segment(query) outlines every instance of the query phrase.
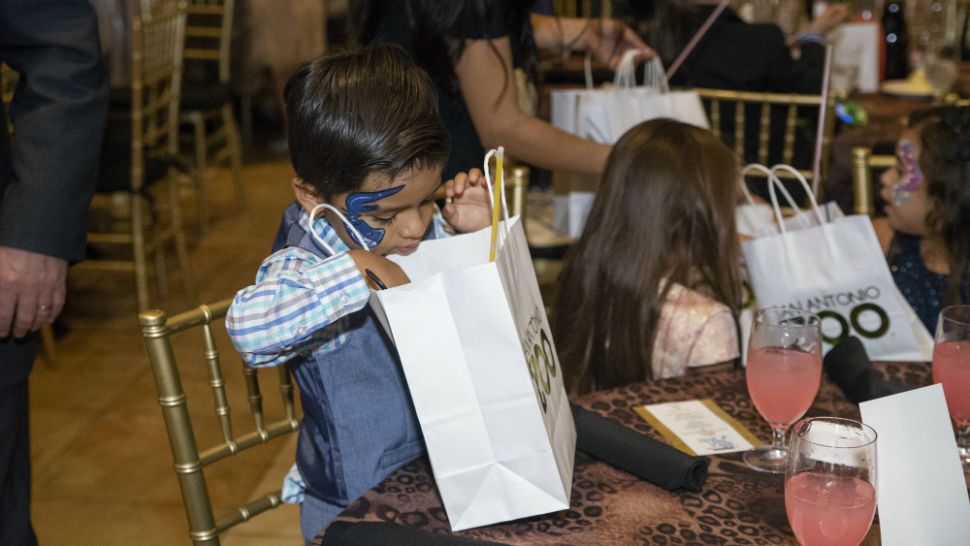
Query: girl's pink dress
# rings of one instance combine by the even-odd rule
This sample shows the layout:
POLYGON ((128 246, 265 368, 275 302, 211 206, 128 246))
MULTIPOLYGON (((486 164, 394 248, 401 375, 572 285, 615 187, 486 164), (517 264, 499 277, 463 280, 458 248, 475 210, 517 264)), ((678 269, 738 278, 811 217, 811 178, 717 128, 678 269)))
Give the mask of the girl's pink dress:
POLYGON ((675 283, 671 287, 662 309, 652 354, 652 378, 657 379, 684 375, 689 368, 701 367, 733 360, 740 356, 736 323, 729 307, 698 292, 675 283))

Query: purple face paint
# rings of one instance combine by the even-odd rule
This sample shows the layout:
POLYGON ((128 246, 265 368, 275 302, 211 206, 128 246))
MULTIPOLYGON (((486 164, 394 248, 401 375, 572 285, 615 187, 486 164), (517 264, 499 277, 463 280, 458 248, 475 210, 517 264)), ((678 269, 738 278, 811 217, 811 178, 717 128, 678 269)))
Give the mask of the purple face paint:
MULTIPOLYGON (((371 248, 378 246, 383 239, 385 230, 380 228, 374 228, 360 218, 360 214, 372 212, 377 209, 376 202, 399 193, 406 186, 401 185, 374 192, 355 192, 347 196, 346 200, 347 218, 350 223, 356 229, 371 248)), ((348 232, 350 237, 363 246, 363 242, 358 240, 352 232, 348 232)))
POLYGON ((911 193, 919 190, 922 186, 925 180, 915 155, 916 148, 913 142, 907 139, 901 139, 899 143, 898 156, 905 168, 902 179, 893 190, 894 200, 896 205, 902 205, 909 201, 911 193))

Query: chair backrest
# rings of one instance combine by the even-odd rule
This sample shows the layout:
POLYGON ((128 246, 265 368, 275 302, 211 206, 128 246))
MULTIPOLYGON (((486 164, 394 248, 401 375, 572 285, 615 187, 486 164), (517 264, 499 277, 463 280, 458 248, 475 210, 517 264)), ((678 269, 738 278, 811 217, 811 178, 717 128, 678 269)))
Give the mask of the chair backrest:
POLYGON ((224 83, 228 82, 230 73, 230 55, 231 33, 234 11, 234 0, 189 0, 187 7, 186 46, 183 57, 187 60, 210 62, 217 65, 219 81, 224 83))
POLYGON ((270 493, 237 507, 219 518, 215 516, 202 468, 238 454, 247 449, 293 433, 298 429, 292 380, 285 366, 276 367, 271 373, 277 373, 284 414, 280 420, 267 422, 256 369, 243 365, 243 372, 254 429, 243 433, 233 429, 229 401, 213 325, 222 323, 232 300, 224 300, 211 305, 203 305, 193 310, 171 317, 159 310, 144 312, 139 315, 142 331, 152 368, 182 496, 189 524, 190 536, 195 545, 219 545, 219 533, 280 504, 280 490, 270 493), (182 385, 182 376, 189 376, 189 366, 205 366, 214 401, 215 417, 219 423, 222 441, 200 452, 182 385), (198 357, 195 361, 177 363, 172 337, 196 328, 201 329, 202 341, 198 357))
POLYGON ((144 183, 145 163, 145 153, 162 157, 173 157, 178 150, 179 105, 186 11, 185 3, 160 1, 154 5, 149 18, 138 16, 134 18, 132 30, 132 110, 131 114, 132 132, 132 190, 139 191, 144 183))
POLYGON ((853 151, 853 167, 852 171, 853 187, 853 214, 873 215, 875 211, 874 198, 874 182, 873 169, 881 170, 894 167, 898 159, 892 155, 873 155, 868 147, 855 147, 853 151))
MULTIPOLYGON (((778 161, 791 165, 795 158, 796 132, 798 121, 811 115, 813 124, 817 119, 817 108, 822 105, 822 95, 758 92, 697 88, 697 92, 707 108, 712 130, 723 141, 734 149, 739 158, 745 163, 754 162, 765 164, 778 161), (746 130, 749 126, 747 115, 748 109, 755 109, 758 115, 757 122, 758 135, 757 157, 746 157, 746 130), (774 127, 781 127, 784 135, 780 158, 770 157, 774 127), (733 110, 733 124, 726 123, 734 131, 730 135, 722 133, 722 113, 727 105, 732 105, 729 109, 733 110)), ((823 180, 827 172, 830 148, 835 126, 834 96, 830 94, 823 123, 820 173, 823 180)), ((800 171, 811 183, 813 174, 811 170, 801 167, 800 171)))

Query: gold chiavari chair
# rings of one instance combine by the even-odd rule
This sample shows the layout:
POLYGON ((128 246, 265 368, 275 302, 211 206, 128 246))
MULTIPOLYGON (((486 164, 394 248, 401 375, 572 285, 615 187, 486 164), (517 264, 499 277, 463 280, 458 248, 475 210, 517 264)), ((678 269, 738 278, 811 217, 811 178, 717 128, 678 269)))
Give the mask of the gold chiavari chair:
MULTIPOLYGON (((7 113, 9 113, 9 106, 13 98, 13 94, 17 83, 19 79, 19 74, 8 66, 0 62, 0 100, 3 104, 7 113)), ((56 368, 56 350, 55 339, 52 326, 48 324, 41 325, 40 331, 44 356, 44 360, 50 368, 56 368)), ((3 120, 10 135, 13 135, 13 125, 12 120, 9 115, 5 115, 6 120, 3 120)))
POLYGON ((248 401, 255 429, 242 433, 234 429, 230 404, 213 325, 222 324, 231 301, 227 299, 211 305, 203 305, 193 310, 171 317, 158 310, 144 312, 139 315, 143 335, 154 375, 159 400, 172 452, 175 473, 179 483, 191 539, 196 546, 218 546, 220 533, 281 504, 281 491, 277 490, 235 507, 219 517, 215 516, 203 469, 213 464, 231 458, 250 448, 287 436, 298 430, 298 420, 295 409, 293 383, 285 365, 277 367, 269 373, 277 374, 284 412, 282 419, 267 423, 257 370, 243 365, 248 401), (215 405, 214 412, 219 426, 222 441, 200 451, 182 380, 191 375, 192 365, 205 366, 215 405), (200 328, 202 340, 201 353, 196 361, 177 363, 172 337, 200 328))
POLYGON ((134 271, 139 309, 149 309, 147 256, 154 255, 156 277, 161 292, 165 291, 165 244, 173 241, 186 294, 189 300, 194 300, 179 198, 179 174, 172 164, 178 150, 178 129, 179 101, 185 22, 185 3, 159 0, 151 4, 151 11, 134 19, 132 33, 132 84, 129 110, 110 113, 97 193, 102 194, 128 194, 129 209, 124 230, 89 228, 88 245, 95 248, 126 246, 131 249, 132 259, 120 259, 107 252, 78 264, 74 268, 116 271, 134 271), (169 200, 167 219, 161 214, 149 189, 152 184, 166 180, 169 200), (152 229, 146 238, 146 223, 152 229))
POLYGON ((206 173, 211 150, 214 162, 228 162, 235 187, 237 201, 240 208, 245 203, 241 169, 241 147, 239 133, 234 117, 229 86, 231 33, 234 10, 234 0, 189 0, 187 7, 186 43, 184 55, 187 67, 194 63, 200 70, 198 81, 188 78, 183 83, 181 123, 192 127, 191 135, 194 146, 194 162, 193 179, 197 188, 198 224, 200 234, 206 231, 208 217, 206 173))
POLYGON ((852 152, 853 207, 853 214, 862 214, 871 216, 875 213, 874 204, 874 188, 876 180, 873 172, 895 167, 897 159, 894 155, 875 155, 871 153, 871 149, 866 147, 855 147, 852 152))
MULTIPOLYGON (((822 105, 822 95, 754 92, 697 88, 697 92, 707 108, 712 130, 724 142, 735 151, 744 162, 775 163, 780 161, 771 156, 771 144, 774 135, 772 129, 780 127, 784 135, 780 163, 792 164, 795 156, 796 132, 799 121, 810 116, 804 109, 815 107, 808 111, 813 122, 817 119, 817 108, 822 105), (757 157, 746 157, 746 129, 750 126, 747 114, 752 107, 758 111, 757 126, 758 132, 757 157), (733 110, 733 123, 727 121, 722 114, 726 110, 733 110), (729 133, 723 132, 725 126, 733 130, 729 133)), ((828 167, 830 148, 835 126, 834 96, 830 94, 823 123, 820 173, 823 180, 828 167)), ((808 169, 800 169, 801 174, 813 183, 813 172, 808 169)))

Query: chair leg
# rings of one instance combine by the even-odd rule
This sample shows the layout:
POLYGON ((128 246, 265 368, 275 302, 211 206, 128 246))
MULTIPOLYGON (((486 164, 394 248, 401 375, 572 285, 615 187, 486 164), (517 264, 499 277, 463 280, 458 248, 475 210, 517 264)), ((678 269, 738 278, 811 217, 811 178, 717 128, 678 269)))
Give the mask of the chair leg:
POLYGON ((42 324, 40 331, 43 350, 44 360, 48 369, 56 369, 57 365, 55 339, 52 326, 49 324, 42 324))
POLYGON ((131 200, 131 213, 133 244, 133 255, 135 263, 135 276, 139 311, 145 311, 149 309, 149 298, 147 284, 146 255, 145 248, 143 210, 145 203, 144 196, 139 193, 133 193, 131 200))
POLYGON ((222 117, 226 138, 226 144, 229 153, 231 168, 231 174, 236 191, 237 205, 241 208, 245 207, 246 202, 242 177, 241 164, 241 146, 239 134, 233 115, 232 104, 227 102, 222 108, 222 117))
POLYGON ((248 151, 252 149, 253 143, 252 107, 252 95, 245 93, 240 96, 241 128, 242 140, 246 150, 248 151))
POLYGON ((195 170, 193 174, 197 195, 197 205, 198 229, 200 236, 206 234, 208 219, 207 194, 207 182, 206 178, 207 164, 207 148, 205 124, 205 119, 200 113, 194 112, 191 117, 194 131, 195 145, 195 170))
POLYGON ((158 296, 163 299, 167 298, 169 294, 169 285, 168 281, 166 253, 163 241, 157 237, 154 252, 156 279, 156 284, 158 296))
POLYGON ((196 300, 194 285, 191 278, 191 273, 187 250, 186 240, 182 224, 182 219, 179 198, 179 188, 178 177, 171 173, 169 177, 170 191, 170 212, 172 225, 173 235, 175 241, 176 253, 180 269, 184 291, 187 299, 190 304, 194 304, 196 300))

